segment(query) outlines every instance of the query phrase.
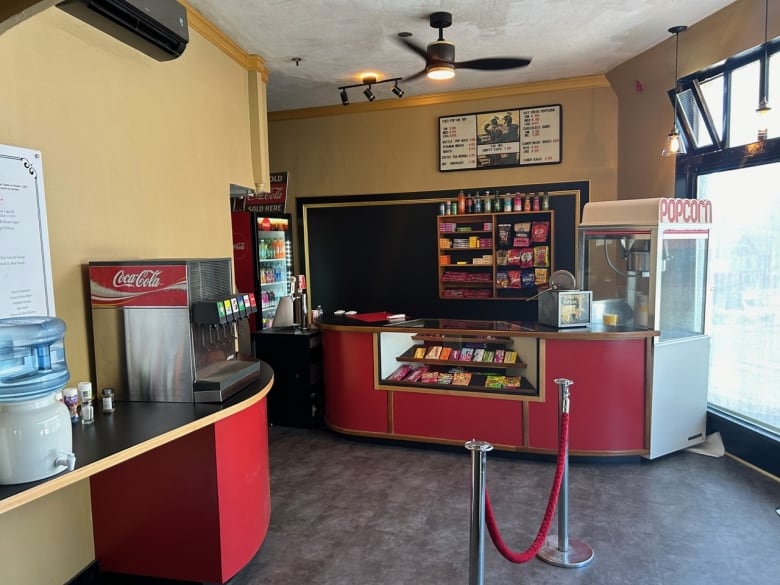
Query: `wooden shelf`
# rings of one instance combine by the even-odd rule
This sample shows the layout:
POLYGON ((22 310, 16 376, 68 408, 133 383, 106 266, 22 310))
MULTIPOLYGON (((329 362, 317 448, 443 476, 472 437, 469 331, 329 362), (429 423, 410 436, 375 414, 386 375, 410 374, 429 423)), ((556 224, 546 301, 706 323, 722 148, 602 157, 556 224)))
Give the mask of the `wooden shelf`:
MULTIPOLYGON (((383 383, 398 386, 419 389, 430 389, 439 391, 460 392, 467 392, 475 394, 494 394, 508 396, 536 396, 537 390, 523 378, 519 387, 510 389, 502 388, 495 388, 472 384, 467 385, 453 384, 445 384, 384 380, 383 383)), ((484 383, 485 374, 473 374, 472 381, 476 379, 484 383)))
POLYGON ((427 358, 408 358, 400 356, 395 359, 399 362, 412 363, 419 363, 429 365, 447 366, 469 368, 492 369, 498 369, 505 370, 518 368, 522 369, 527 367, 527 363, 519 362, 508 363, 498 362, 447 360, 439 360, 427 358))
POLYGON ((532 297, 545 287, 554 269, 554 212, 550 210, 516 211, 438 216, 437 223, 439 242, 439 298, 446 300, 506 300, 532 297), (517 236, 514 232, 501 244, 499 236, 499 225, 524 223, 533 224, 535 222, 548 222, 548 227, 544 241, 529 242, 523 246, 516 246, 517 236), (537 249, 544 246, 549 249, 537 251, 545 261, 539 261, 534 253, 533 266, 521 266, 517 263, 508 264, 507 256, 513 255, 514 260, 524 249, 537 249), (444 274, 461 271, 472 273, 476 270, 491 274, 491 281, 443 280, 444 274), (490 240, 491 245, 487 247, 449 247, 445 245, 457 238, 477 237, 490 240), (522 278, 525 283, 531 277, 540 282, 547 276, 544 283, 526 287, 499 287, 498 284, 508 283, 510 272, 514 274, 513 280, 522 278), (493 227, 489 230, 473 229, 466 231, 440 231, 443 224, 474 228, 493 227), (475 290, 484 288, 483 295, 464 294, 452 295, 453 289, 475 290), (457 261, 469 261, 480 256, 490 256, 490 263, 478 263, 458 264, 457 261))

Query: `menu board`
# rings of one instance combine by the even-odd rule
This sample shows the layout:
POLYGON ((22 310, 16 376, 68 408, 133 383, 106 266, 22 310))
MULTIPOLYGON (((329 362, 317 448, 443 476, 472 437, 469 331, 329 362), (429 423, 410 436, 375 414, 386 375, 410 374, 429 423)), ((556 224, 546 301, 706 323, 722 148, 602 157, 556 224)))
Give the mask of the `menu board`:
POLYGON ((55 316, 45 199, 42 176, 41 152, 5 145, 0 145, 0 318, 27 316, 55 316))
POLYGON ((561 106, 557 104, 520 109, 459 115, 439 118, 439 171, 469 170, 546 164, 557 164, 561 162, 561 106))

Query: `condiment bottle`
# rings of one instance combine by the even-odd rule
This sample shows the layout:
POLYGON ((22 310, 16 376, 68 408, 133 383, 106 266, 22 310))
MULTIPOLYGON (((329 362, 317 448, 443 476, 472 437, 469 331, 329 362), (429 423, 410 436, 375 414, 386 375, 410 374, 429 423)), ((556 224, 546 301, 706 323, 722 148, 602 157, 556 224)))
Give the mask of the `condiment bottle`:
POLYGON ((112 388, 102 388, 102 410, 104 414, 109 414, 113 413, 115 409, 114 400, 114 392, 112 388))

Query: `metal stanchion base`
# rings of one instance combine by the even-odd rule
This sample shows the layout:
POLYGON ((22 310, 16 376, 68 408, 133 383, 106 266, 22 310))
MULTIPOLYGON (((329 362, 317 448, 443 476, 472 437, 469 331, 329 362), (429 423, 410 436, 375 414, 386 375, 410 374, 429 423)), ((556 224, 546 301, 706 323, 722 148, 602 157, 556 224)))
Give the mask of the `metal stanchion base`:
POLYGON ((593 560, 594 556, 592 548, 584 542, 577 539, 568 538, 568 549, 565 553, 558 549, 558 537, 555 535, 551 535, 546 538, 545 543, 537 555, 540 559, 550 564, 561 567, 570 568, 579 568, 587 565, 593 560))

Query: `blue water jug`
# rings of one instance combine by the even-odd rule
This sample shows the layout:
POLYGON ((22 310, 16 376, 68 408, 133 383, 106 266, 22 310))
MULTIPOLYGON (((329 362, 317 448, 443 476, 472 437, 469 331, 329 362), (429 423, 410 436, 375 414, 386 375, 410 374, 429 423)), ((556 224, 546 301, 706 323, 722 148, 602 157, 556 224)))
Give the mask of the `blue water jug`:
POLYGON ((70 377, 67 368, 63 341, 66 328, 64 321, 55 317, 35 316, 0 318, 0 402, 17 402, 44 396, 51 394, 64 387, 70 377))

